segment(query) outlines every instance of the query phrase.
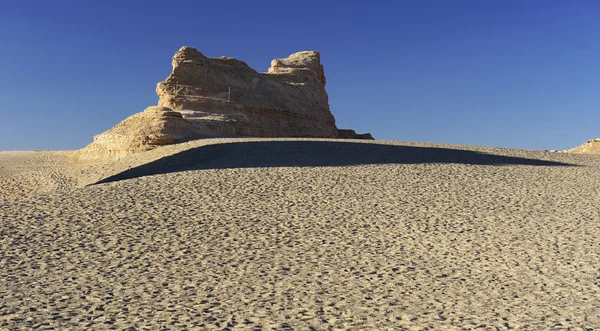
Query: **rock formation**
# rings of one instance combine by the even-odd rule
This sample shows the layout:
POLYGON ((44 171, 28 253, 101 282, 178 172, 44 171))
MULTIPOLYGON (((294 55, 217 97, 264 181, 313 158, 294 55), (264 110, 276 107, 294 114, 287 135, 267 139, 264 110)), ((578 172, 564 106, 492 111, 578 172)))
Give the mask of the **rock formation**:
POLYGON ((157 146, 166 145, 197 138, 201 135, 198 128, 188 121, 184 120, 182 114, 165 107, 152 106, 140 113, 134 114, 107 131, 94 137, 94 141, 83 149, 79 151, 79 158, 84 159, 111 158, 116 158, 148 150, 157 146))
POLYGON ((374 140, 374 139, 370 133, 361 134, 357 134, 354 130, 346 129, 338 129, 338 138, 347 139, 363 139, 374 140))
POLYGON ((235 136, 264 137, 312 137, 358 139, 373 139, 370 134, 357 134, 352 130, 338 130, 330 110, 325 85, 326 81, 319 53, 314 51, 297 52, 286 58, 273 60, 267 73, 259 73, 240 60, 228 57, 208 58, 194 48, 184 46, 173 56, 173 69, 168 78, 158 84, 156 91, 159 97, 158 107, 150 107, 143 112, 130 117, 113 128, 95 137, 93 142, 81 151, 81 158, 116 157, 151 149, 157 146, 206 137, 231 137, 235 136))
POLYGON ((600 138, 596 138, 587 141, 583 144, 577 147, 568 150, 562 151, 565 152, 569 153, 588 154, 600 154, 600 138))

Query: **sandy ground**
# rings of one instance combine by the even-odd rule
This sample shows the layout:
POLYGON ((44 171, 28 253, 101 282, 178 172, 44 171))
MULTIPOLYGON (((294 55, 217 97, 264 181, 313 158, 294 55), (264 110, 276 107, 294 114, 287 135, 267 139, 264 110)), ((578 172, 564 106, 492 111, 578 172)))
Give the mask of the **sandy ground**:
POLYGON ((314 140, 215 139, 170 146, 117 161, 91 165, 72 164, 66 152, 0 152, 0 329, 149 329, 264 330, 409 330, 600 329, 600 157, 595 156, 462 146, 381 142, 354 143, 314 140))
POLYGON ((76 184, 76 180, 73 173, 74 168, 68 163, 65 157, 66 153, 58 151, 12 151, 4 152, 0 151, 0 199, 31 195, 36 193, 51 192, 64 192, 72 190, 76 184))

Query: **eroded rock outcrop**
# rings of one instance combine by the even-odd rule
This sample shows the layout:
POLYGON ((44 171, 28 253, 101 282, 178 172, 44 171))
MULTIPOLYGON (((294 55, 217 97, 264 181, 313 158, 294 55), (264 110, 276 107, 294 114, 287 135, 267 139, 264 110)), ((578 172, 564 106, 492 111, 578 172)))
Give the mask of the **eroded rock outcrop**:
POLYGON ((372 140, 374 139, 370 133, 361 134, 357 134, 354 130, 346 129, 338 129, 338 138, 349 139, 363 139, 372 140))
POLYGON ((600 138, 596 138, 587 141, 583 144, 577 147, 568 150, 562 151, 565 152, 569 153, 586 154, 600 154, 600 138))
POLYGON ((329 109, 328 98, 325 88, 325 77, 318 52, 302 52, 296 53, 285 59, 274 59, 267 73, 258 73, 244 62, 228 57, 209 59, 195 49, 183 46, 173 57, 173 71, 166 80, 158 84, 157 91, 160 106, 165 106, 181 112, 187 120, 211 122, 214 131, 206 134, 264 137, 338 137, 334 118, 329 109), (207 115, 221 115, 217 118, 206 118, 207 115))
POLYGON ((201 137, 201 133, 198 127, 183 118, 182 114, 166 107, 152 106, 140 113, 134 114, 104 133, 94 136, 94 141, 79 152, 78 158, 85 159, 116 158, 149 150, 158 146, 171 144, 201 137))
POLYGON ((319 53, 314 51, 297 52, 286 58, 273 60, 267 73, 259 73, 240 60, 228 57, 208 58, 194 48, 184 46, 174 55, 172 63, 173 70, 167 79, 157 84, 156 91, 159 97, 158 107, 150 107, 145 111, 130 117, 113 128, 94 137, 94 142, 82 150, 81 155, 86 158, 110 156, 116 157, 151 149, 156 146, 205 137, 247 136, 252 137, 305 137, 373 139, 370 134, 357 134, 352 130, 339 130, 330 111, 325 86, 326 81, 319 53))

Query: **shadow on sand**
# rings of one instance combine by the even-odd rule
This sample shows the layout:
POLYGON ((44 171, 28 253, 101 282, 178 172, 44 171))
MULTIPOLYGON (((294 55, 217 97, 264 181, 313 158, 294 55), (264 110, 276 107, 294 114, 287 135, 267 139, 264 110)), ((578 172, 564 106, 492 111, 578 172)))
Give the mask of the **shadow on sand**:
POLYGON ((379 144, 344 142, 314 141, 267 141, 263 142, 243 142, 220 144, 197 147, 177 153, 103 179, 94 184, 105 183, 145 176, 192 170, 238 168, 269 167, 299 167, 342 166, 380 164, 450 163, 478 165, 520 165, 543 166, 575 166, 565 163, 489 154, 472 151, 443 148, 400 146, 379 144))

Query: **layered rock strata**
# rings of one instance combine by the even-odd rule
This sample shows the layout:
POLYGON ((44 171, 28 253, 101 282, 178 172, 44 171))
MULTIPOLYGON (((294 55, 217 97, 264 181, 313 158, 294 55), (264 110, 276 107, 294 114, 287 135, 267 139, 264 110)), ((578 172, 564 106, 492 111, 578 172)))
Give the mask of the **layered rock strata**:
POLYGON ((183 113, 185 118, 190 120, 211 122, 213 130, 207 134, 264 137, 338 137, 334 118, 329 109, 328 98, 325 88, 325 77, 319 54, 313 51, 294 53, 289 58, 273 60, 267 73, 259 73, 243 62, 228 56, 210 60, 194 48, 182 47, 173 58, 173 71, 166 80, 158 84, 157 91, 160 106, 166 106, 183 113), (221 115, 217 118, 206 118, 208 115, 221 115))
POLYGON ((149 150, 158 146, 171 144, 201 137, 201 129, 192 123, 184 119, 182 114, 166 107, 152 106, 140 113, 132 115, 104 133, 94 136, 94 141, 83 149, 79 151, 78 155, 80 159, 89 159, 116 158, 149 150))
POLYGON ((125 120, 112 129, 94 137, 94 142, 81 151, 86 158, 109 156, 116 157, 150 149, 160 145, 207 137, 247 136, 252 137, 303 137, 373 139, 370 134, 357 134, 352 130, 340 130, 336 127, 334 118, 329 108, 328 97, 325 87, 326 80, 319 53, 314 51, 297 52, 286 58, 273 60, 267 73, 260 73, 251 68, 244 62, 230 57, 208 58, 194 48, 182 47, 173 57, 171 74, 164 81, 157 84, 156 91, 159 97, 158 107, 152 107, 125 120))

